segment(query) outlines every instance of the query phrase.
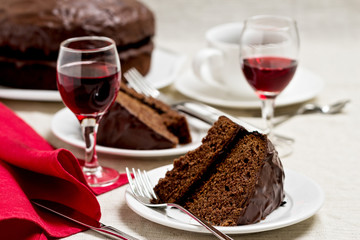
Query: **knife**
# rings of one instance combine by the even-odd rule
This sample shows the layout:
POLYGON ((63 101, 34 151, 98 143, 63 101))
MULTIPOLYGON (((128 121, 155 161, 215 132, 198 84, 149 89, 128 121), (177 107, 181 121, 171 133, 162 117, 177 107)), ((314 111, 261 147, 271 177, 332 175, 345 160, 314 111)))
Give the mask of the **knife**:
POLYGON ((99 233, 115 239, 130 240, 138 240, 138 239, 127 234, 111 226, 105 225, 98 221, 84 214, 83 214, 76 210, 61 204, 52 201, 33 199, 30 201, 35 205, 41 208, 63 217, 76 223, 91 229, 99 233))

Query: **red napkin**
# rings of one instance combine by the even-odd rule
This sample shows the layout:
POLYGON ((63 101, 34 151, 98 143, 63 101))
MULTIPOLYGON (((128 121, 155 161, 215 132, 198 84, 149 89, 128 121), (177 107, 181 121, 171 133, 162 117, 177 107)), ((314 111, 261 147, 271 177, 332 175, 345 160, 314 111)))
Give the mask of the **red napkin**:
POLYGON ((0 218, 0 239, 22 239, 41 240, 51 238, 61 238, 78 232, 85 229, 72 224, 68 221, 38 209, 31 204, 30 199, 41 199, 55 201, 71 207, 97 220, 101 217, 100 207, 94 193, 99 194, 119 186, 128 182, 123 175, 117 184, 106 189, 91 189, 87 184, 82 173, 79 163, 72 153, 64 149, 54 150, 52 146, 29 126, 0 102, 0 218))

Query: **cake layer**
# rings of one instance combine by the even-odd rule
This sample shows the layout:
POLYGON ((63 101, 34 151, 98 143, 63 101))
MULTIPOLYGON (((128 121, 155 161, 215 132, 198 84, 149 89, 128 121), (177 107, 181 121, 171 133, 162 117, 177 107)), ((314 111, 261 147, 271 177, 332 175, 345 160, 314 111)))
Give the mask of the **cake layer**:
POLYGON ((121 90, 132 97, 138 100, 142 103, 150 107, 156 111, 162 118, 169 131, 178 137, 180 144, 184 144, 189 143, 192 141, 189 127, 188 123, 185 117, 177 111, 172 109, 169 105, 157 99, 150 97, 148 97, 135 91, 134 89, 127 87, 127 85, 122 82, 121 86, 121 90))

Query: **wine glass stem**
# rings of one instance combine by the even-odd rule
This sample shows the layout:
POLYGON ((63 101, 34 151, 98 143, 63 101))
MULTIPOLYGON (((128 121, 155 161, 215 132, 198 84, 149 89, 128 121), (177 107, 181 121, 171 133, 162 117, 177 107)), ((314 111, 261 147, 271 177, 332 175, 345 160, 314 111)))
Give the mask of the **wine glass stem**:
POLYGON ((85 160, 84 169, 91 172, 92 171, 96 171, 99 167, 96 151, 95 147, 96 145, 96 136, 98 125, 98 121, 94 118, 86 118, 81 121, 81 127, 83 135, 85 142, 85 160))
POLYGON ((266 133, 270 139, 272 138, 273 130, 273 122, 272 122, 274 114, 275 98, 267 98, 262 100, 262 117, 264 120, 266 125, 266 129, 264 131, 265 135, 266 133))

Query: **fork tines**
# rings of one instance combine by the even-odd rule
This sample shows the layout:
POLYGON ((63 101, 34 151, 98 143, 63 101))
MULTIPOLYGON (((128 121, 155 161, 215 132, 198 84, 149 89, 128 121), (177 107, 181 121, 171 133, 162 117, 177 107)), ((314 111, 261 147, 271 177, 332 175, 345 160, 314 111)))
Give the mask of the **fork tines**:
POLYGON ((136 68, 132 68, 125 72, 124 75, 125 79, 129 82, 128 83, 134 90, 147 96, 150 96, 154 98, 157 98, 160 93, 159 92, 156 88, 139 73, 136 68))
POLYGON ((140 169, 137 169, 137 172, 133 167, 132 169, 132 173, 134 177, 133 179, 130 172, 130 171, 127 167, 126 169, 127 177, 129 182, 130 188, 135 196, 140 196, 150 198, 157 199, 157 197, 150 182, 150 180, 146 171, 145 170, 141 171, 140 169))

